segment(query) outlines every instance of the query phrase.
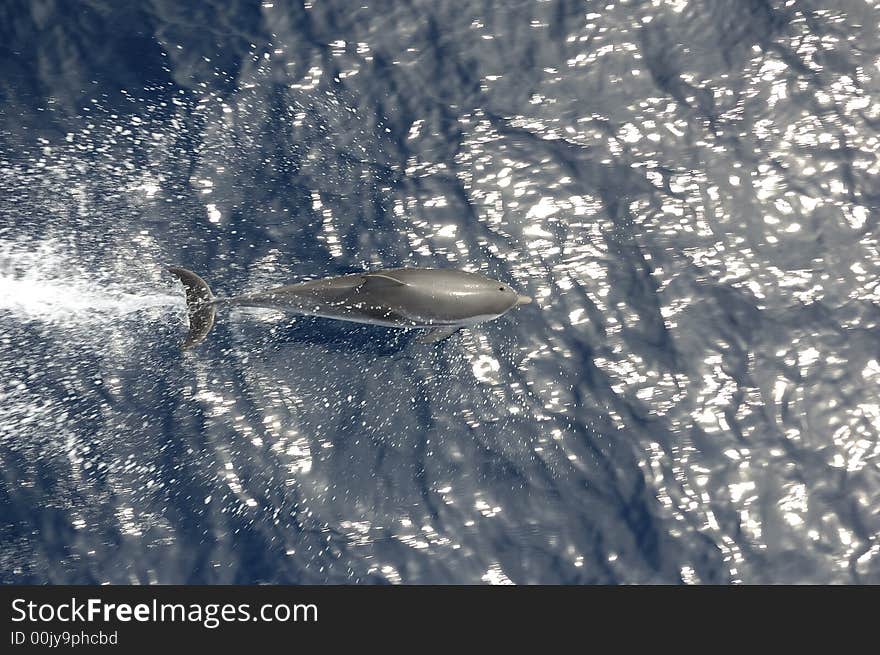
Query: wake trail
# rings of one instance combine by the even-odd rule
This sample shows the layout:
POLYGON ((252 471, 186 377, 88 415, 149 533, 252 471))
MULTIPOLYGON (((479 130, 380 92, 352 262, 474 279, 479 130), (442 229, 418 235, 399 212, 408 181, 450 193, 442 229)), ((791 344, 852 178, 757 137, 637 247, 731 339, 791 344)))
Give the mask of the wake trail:
POLYGON ((132 286, 113 281, 113 276, 100 272, 87 275, 65 261, 43 250, 35 252, 2 253, 6 257, 0 257, 0 314, 22 322, 36 322, 50 324, 80 325, 107 322, 139 311, 164 309, 171 310, 183 304, 183 297, 164 291, 133 292, 132 286))
POLYGON ((32 279, 18 279, 0 276, 0 310, 9 310, 15 316, 24 320, 36 320, 42 322, 87 322, 104 316, 123 315, 146 309, 177 305, 181 303, 181 298, 168 294, 137 295, 104 288, 99 292, 83 288, 72 282, 32 279))

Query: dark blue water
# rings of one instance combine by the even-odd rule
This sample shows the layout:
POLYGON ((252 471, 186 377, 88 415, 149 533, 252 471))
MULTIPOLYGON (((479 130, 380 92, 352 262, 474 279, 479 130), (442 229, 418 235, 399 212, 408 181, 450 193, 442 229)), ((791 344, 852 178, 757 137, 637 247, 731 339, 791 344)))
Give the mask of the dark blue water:
POLYGON ((5 583, 651 583, 880 582, 880 245, 880 3, 871 0, 785 1, 736 0, 403 2, 69 2, 5 0, 0 7, 0 576, 5 583), (190 353, 178 350, 187 324, 182 291, 165 269, 171 263, 198 271, 219 295, 379 266, 449 266, 482 271, 535 297, 537 302, 433 346, 418 345, 406 332, 256 311, 223 312, 208 342, 190 353))

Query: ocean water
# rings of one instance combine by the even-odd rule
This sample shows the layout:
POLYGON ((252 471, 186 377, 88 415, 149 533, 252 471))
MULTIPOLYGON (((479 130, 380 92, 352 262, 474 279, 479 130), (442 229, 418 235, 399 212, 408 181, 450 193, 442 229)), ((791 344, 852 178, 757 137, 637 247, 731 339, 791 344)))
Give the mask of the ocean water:
POLYGON ((880 583, 880 158, 880 3, 875 0, 329 1, 111 3, 7 0, 0 7, 0 581, 7 583, 745 583, 880 583), (173 263, 195 270, 221 295, 382 266, 443 266, 482 271, 535 297, 536 302, 431 347, 402 331, 256 311, 222 311, 209 340, 193 351, 178 350, 187 324, 182 289, 164 268, 173 263))

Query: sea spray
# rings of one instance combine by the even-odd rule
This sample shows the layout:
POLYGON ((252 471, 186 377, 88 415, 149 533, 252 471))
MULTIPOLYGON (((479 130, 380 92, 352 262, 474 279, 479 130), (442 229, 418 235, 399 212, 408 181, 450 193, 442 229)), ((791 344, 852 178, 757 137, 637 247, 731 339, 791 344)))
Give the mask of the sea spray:
POLYGON ((85 272, 59 252, 52 242, 43 242, 26 249, 21 244, 0 243, 0 311, 13 321, 34 322, 56 325, 77 325, 115 322, 121 316, 144 310, 161 308, 170 309, 182 304, 182 296, 151 285, 147 291, 135 291, 145 287, 145 281, 121 279, 110 271, 85 272))

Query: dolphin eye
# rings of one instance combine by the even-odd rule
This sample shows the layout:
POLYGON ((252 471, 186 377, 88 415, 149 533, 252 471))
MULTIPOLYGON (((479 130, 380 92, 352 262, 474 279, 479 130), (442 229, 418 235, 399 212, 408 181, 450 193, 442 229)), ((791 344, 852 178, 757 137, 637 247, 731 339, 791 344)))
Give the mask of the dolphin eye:
POLYGON ((503 286, 501 287, 499 287, 499 291, 503 291, 506 289, 503 286))

